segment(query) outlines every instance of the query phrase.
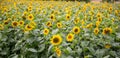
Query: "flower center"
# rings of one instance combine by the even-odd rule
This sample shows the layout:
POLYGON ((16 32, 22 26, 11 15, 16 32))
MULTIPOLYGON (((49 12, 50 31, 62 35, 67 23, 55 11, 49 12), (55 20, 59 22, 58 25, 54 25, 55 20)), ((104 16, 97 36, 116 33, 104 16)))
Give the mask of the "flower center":
POLYGON ((76 32, 78 32, 78 29, 73 30, 76 32))
POLYGON ((12 24, 15 26, 17 26, 17 23, 15 22, 12 24))
POLYGON ((53 39, 54 44, 55 43, 58 43, 59 41, 59 39, 57 37, 53 39))
POLYGON ((70 35, 67 37, 70 39, 73 37, 70 35))

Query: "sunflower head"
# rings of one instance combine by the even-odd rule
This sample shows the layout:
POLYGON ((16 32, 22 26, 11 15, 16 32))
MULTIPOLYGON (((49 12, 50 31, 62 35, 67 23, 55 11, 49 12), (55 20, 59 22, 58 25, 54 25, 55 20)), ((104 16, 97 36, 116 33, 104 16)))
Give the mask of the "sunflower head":
POLYGON ((1 23, 0 25, 0 30, 3 30, 4 28, 4 27, 1 23))
POLYGON ((74 37, 74 34, 70 33, 69 33, 66 38, 68 42, 69 40, 70 42, 73 41, 74 37))
POLYGON ((70 14, 66 14, 66 20, 70 20, 70 14))
POLYGON ((22 19, 20 22, 19 20, 19 25, 22 26, 24 25, 24 21, 22 19))
POLYGON ((62 23, 61 22, 57 22, 57 26, 58 28, 62 28, 62 23))
POLYGON ((36 22, 32 21, 30 21, 30 25, 35 26, 37 25, 36 22))
POLYGON ((85 15, 84 18, 85 21, 87 19, 87 15, 85 15))
POLYGON ((12 23, 12 27, 17 27, 19 23, 17 21, 13 21, 12 23))
POLYGON ((85 22, 84 21, 83 19, 81 22, 81 23, 83 26, 85 22))
POLYGON ((45 24, 49 27, 53 26, 52 25, 52 22, 50 21, 49 21, 45 24))
POLYGON ((27 10, 30 11, 32 11, 32 6, 29 6, 27 10))
POLYGON ((26 16, 27 14, 26 10, 23 14, 23 16, 26 16))
POLYGON ((112 11, 113 8, 111 7, 109 7, 109 11, 112 11))
POLYGON ((43 32, 46 36, 49 32, 49 29, 45 28, 43 31, 43 32))
POLYGON ((35 17, 31 14, 28 15, 28 20, 33 20, 34 18, 35 17))
POLYGON ((96 21, 96 26, 97 28, 100 24, 100 21, 96 21))
POLYGON ((57 35, 53 35, 53 37, 51 39, 51 44, 54 45, 58 45, 62 43, 62 39, 60 35, 59 34, 57 35))
POLYGON ((52 21, 55 21, 55 15, 53 14, 51 14, 50 17, 52 21))
POLYGON ((117 10, 115 10, 115 15, 118 15, 119 11, 117 10))
POLYGON ((79 23, 80 21, 79 17, 78 19, 77 17, 74 21, 75 24, 79 23))
POLYGON ((91 15, 95 14, 94 13, 93 9, 92 11, 89 11, 90 16, 91 15))
POLYGON ((57 55, 57 56, 61 56, 61 50, 57 47, 56 46, 55 51, 57 55))
POLYGON ((102 34, 104 35, 112 33, 112 29, 110 28, 104 28, 102 34))
POLYGON ((93 16, 91 16, 90 18, 91 22, 93 20, 93 16))
POLYGON ((99 16, 98 21, 100 21, 101 23, 102 19, 101 16, 100 18, 99 16))
POLYGON ((105 48, 107 48, 107 49, 111 47, 111 45, 107 43, 106 45, 105 43, 105 48))
POLYGON ((114 20, 116 19, 112 18, 112 22, 116 21, 114 20))
POLYGON ((97 28, 94 29, 94 34, 97 35, 99 31, 99 29, 97 28))
POLYGON ((92 25, 94 24, 91 23, 87 25, 86 28, 92 28, 92 25))
POLYGON ((7 21, 11 21, 13 19, 9 18, 8 17, 7 21))
POLYGON ((101 14, 99 13, 97 13, 97 18, 101 17, 101 14))
POLYGON ((73 33, 78 34, 79 34, 80 30, 81 29, 77 26, 76 26, 72 29, 73 33))
POLYGON ((8 10, 5 6, 3 9, 4 12, 7 12, 8 10))
POLYGON ((25 26, 25 30, 29 31, 33 29, 33 26, 29 24, 28 24, 25 26))
POLYGON ((7 20, 5 20, 4 23, 4 25, 8 25, 9 21, 7 20))

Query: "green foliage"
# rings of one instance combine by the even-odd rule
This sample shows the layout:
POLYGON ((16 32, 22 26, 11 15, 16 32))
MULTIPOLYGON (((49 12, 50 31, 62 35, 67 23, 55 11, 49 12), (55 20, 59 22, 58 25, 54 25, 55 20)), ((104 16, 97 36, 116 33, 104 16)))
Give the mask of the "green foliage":
MULTIPOLYGON (((0 24, 2 24, 4 28, 3 29, 0 29, 0 58, 119 58, 120 56, 120 11, 118 11, 118 14, 115 13, 115 10, 119 10, 120 10, 120 9, 119 4, 115 4, 107 3, 106 4, 102 3, 95 3, 75 2, 67 2, 61 1, 63 2, 51 1, 31 1, 33 2, 27 1, 17 2, 16 9, 13 4, 15 2, 13 1, 11 2, 5 1, 0 6, 1 7, 0 12, 0 24), (27 17, 29 13, 30 14, 33 14, 34 18, 33 20, 36 24, 36 27, 29 31, 24 31, 25 29, 25 25, 30 23, 30 22, 27 18, 23 19, 23 14, 29 6, 29 4, 31 4, 33 9, 31 10, 33 11, 27 11, 27 17), (58 34, 62 37, 62 43, 56 47, 59 47, 61 51, 61 53, 60 57, 58 57, 55 51, 56 46, 52 45, 52 43, 50 42, 53 35, 58 34), (96 21, 99 19, 95 16, 100 12, 101 14, 102 20, 98 28, 99 28, 99 31, 97 35, 94 32, 95 27, 96 29, 96 21), (13 20, 18 21, 23 20, 25 23, 22 28, 19 24, 17 27, 13 27, 12 25, 12 21, 15 21, 13 20), (68 42, 66 39, 66 38, 69 33, 73 33, 74 35, 74 39, 72 42, 68 42), (105 27, 109 27, 112 29, 112 33, 107 33, 106 35, 102 34, 104 28, 107 28, 105 27), (74 26, 79 26, 80 29, 80 33, 76 34, 74 34, 72 30, 74 26), (52 21, 50 18, 50 16, 52 12, 54 12, 56 20, 57 21, 52 21), (43 31, 45 29, 43 28, 48 28, 50 31, 48 35, 45 35, 43 31), (9 18, 13 19, 7 24, 9 25, 4 25, 4 20, 6 20, 9 18), (62 22, 62 28, 57 28, 57 22, 62 22), (67 12, 69 13, 71 18, 69 19, 71 20, 67 21, 65 15, 66 17, 67 12), (80 22, 77 24, 73 23, 76 18, 80 18, 80 22), (50 21, 52 22, 52 26, 50 27, 46 26, 46 22, 47 22, 50 21), (90 23, 92 23, 93 24, 91 28, 86 28, 86 26, 90 23), (110 47, 106 48, 105 47, 106 44, 110 44, 110 47), (5 7, 9 10, 6 12, 5 10, 3 13, 4 8, 5 7), (112 8, 112 11, 109 11, 110 6, 115 8, 112 8), (93 14, 91 15, 90 11, 93 11, 93 14), (83 22, 81 21, 84 21, 84 24, 82 25, 83 22), (114 18, 114 22, 113 20, 112 18, 114 18), (92 16, 92 20, 91 18, 92 16)), ((86 0, 86 2, 89 2, 91 0, 86 0)))

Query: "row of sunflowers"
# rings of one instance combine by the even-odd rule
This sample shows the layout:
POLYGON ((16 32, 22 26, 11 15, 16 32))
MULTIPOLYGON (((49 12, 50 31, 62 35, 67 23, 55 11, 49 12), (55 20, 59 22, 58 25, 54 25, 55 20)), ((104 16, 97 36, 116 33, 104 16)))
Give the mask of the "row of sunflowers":
POLYGON ((18 1, 10 0, 5 0, 0 3, 0 58, 119 58, 120 56, 120 4, 111 3, 103 2, 105 3, 93 2, 87 3, 83 2, 79 2, 75 1, 76 2, 68 1, 69 2, 63 1, 22 1, 24 0, 18 1))

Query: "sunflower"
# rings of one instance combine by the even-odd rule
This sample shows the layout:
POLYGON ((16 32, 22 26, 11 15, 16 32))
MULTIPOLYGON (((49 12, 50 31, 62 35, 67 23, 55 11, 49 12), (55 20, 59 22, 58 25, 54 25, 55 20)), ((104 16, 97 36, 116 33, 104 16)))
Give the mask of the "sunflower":
POLYGON ((49 32, 49 29, 45 28, 43 31, 43 32, 46 36, 49 32))
POLYGON ((112 7, 109 7, 109 8, 110 13, 113 9, 112 7))
POLYGON ((88 19, 87 18, 87 15, 84 15, 84 20, 88 19))
POLYGON ((106 18, 109 18, 111 16, 108 14, 106 14, 106 18))
POLYGON ((104 35, 112 33, 112 29, 110 28, 104 28, 102 34, 104 35))
POLYGON ((67 14, 71 14, 71 9, 70 11, 68 7, 66 10, 65 10, 67 14))
POLYGON ((29 6, 27 10, 30 11, 32 10, 32 6, 29 6))
POLYGON ((90 18, 91 22, 93 20, 93 16, 91 16, 90 18))
POLYGON ((81 22, 81 23, 83 26, 85 22, 84 21, 83 19, 81 22))
POLYGON ((11 18, 8 18, 7 21, 11 21, 11 18))
POLYGON ((115 20, 113 17, 112 20, 113 24, 115 20))
POLYGON ((25 12, 24 10, 23 16, 26 16, 27 14, 26 10, 25 12))
POLYGON ((28 15, 28 20, 33 20, 34 18, 35 17, 31 14, 28 15))
POLYGON ((96 26, 97 28, 100 24, 100 21, 96 21, 96 26))
POLYGON ((96 17, 98 18, 101 17, 101 14, 99 13, 98 12, 96 17))
POLYGON ((77 26, 76 26, 72 29, 73 33, 78 34, 80 32, 80 28, 77 26))
POLYGON ((16 21, 12 21, 12 27, 17 27, 19 23, 16 21))
POLYGON ((70 42, 73 41, 74 37, 74 34, 70 33, 69 33, 66 38, 68 42, 69 40, 70 42))
POLYGON ((25 26, 25 30, 29 31, 33 29, 33 26, 29 24, 28 24, 25 26))
POLYGON ((57 45, 61 44, 62 40, 61 36, 59 34, 57 35, 53 35, 53 37, 51 39, 51 44, 53 45, 57 45))
POLYGON ((1 23, 0 25, 0 30, 3 30, 4 28, 4 27, 1 23))
POLYGON ((57 22, 57 26, 58 28, 62 28, 62 23, 61 22, 57 22))
POLYGON ((80 21, 79 17, 78 19, 77 17, 74 21, 75 24, 79 23, 80 21))
POLYGON ((92 28, 92 25, 94 24, 91 23, 87 25, 86 28, 92 28))
POLYGON ((89 13, 91 16, 94 15, 94 11, 92 10, 93 11, 89 11, 89 13))
POLYGON ((35 29, 36 24, 37 26, 36 22, 32 21, 30 21, 30 25, 32 25, 35 29))
POLYGON ((56 46, 55 51, 57 55, 57 56, 61 56, 61 50, 57 47, 56 46))
POLYGON ((20 20, 22 21, 19 21, 19 25, 22 26, 24 25, 24 21, 20 20))
POLYGON ((52 21, 55 21, 55 15, 53 14, 51 14, 50 17, 52 21))
POLYGON ((5 20, 4 23, 4 25, 8 25, 9 21, 7 20, 5 20))
POLYGON ((21 30, 25 33, 26 33, 28 32, 29 31, 24 28, 21 30))
POLYGON ((94 34, 96 34, 97 35, 99 31, 99 29, 97 28, 94 29, 94 34))
POLYGON ((5 12, 9 11, 8 10, 8 9, 4 7, 3 10, 5 12))
POLYGON ((107 48, 107 49, 111 47, 111 45, 107 43, 106 45, 105 43, 105 48, 107 48))
POLYGON ((114 11, 115 15, 118 15, 119 11, 117 10, 114 11))
POLYGON ((22 16, 23 19, 26 19, 27 13, 26 11, 25 11, 22 16))
POLYGON ((98 21, 100 21, 101 23, 102 19, 101 16, 100 18, 99 16, 98 21))
POLYGON ((66 14, 66 20, 70 20, 70 15, 68 14, 66 14))
POLYGON ((45 24, 49 27, 53 26, 52 25, 51 21, 49 21, 45 24))

